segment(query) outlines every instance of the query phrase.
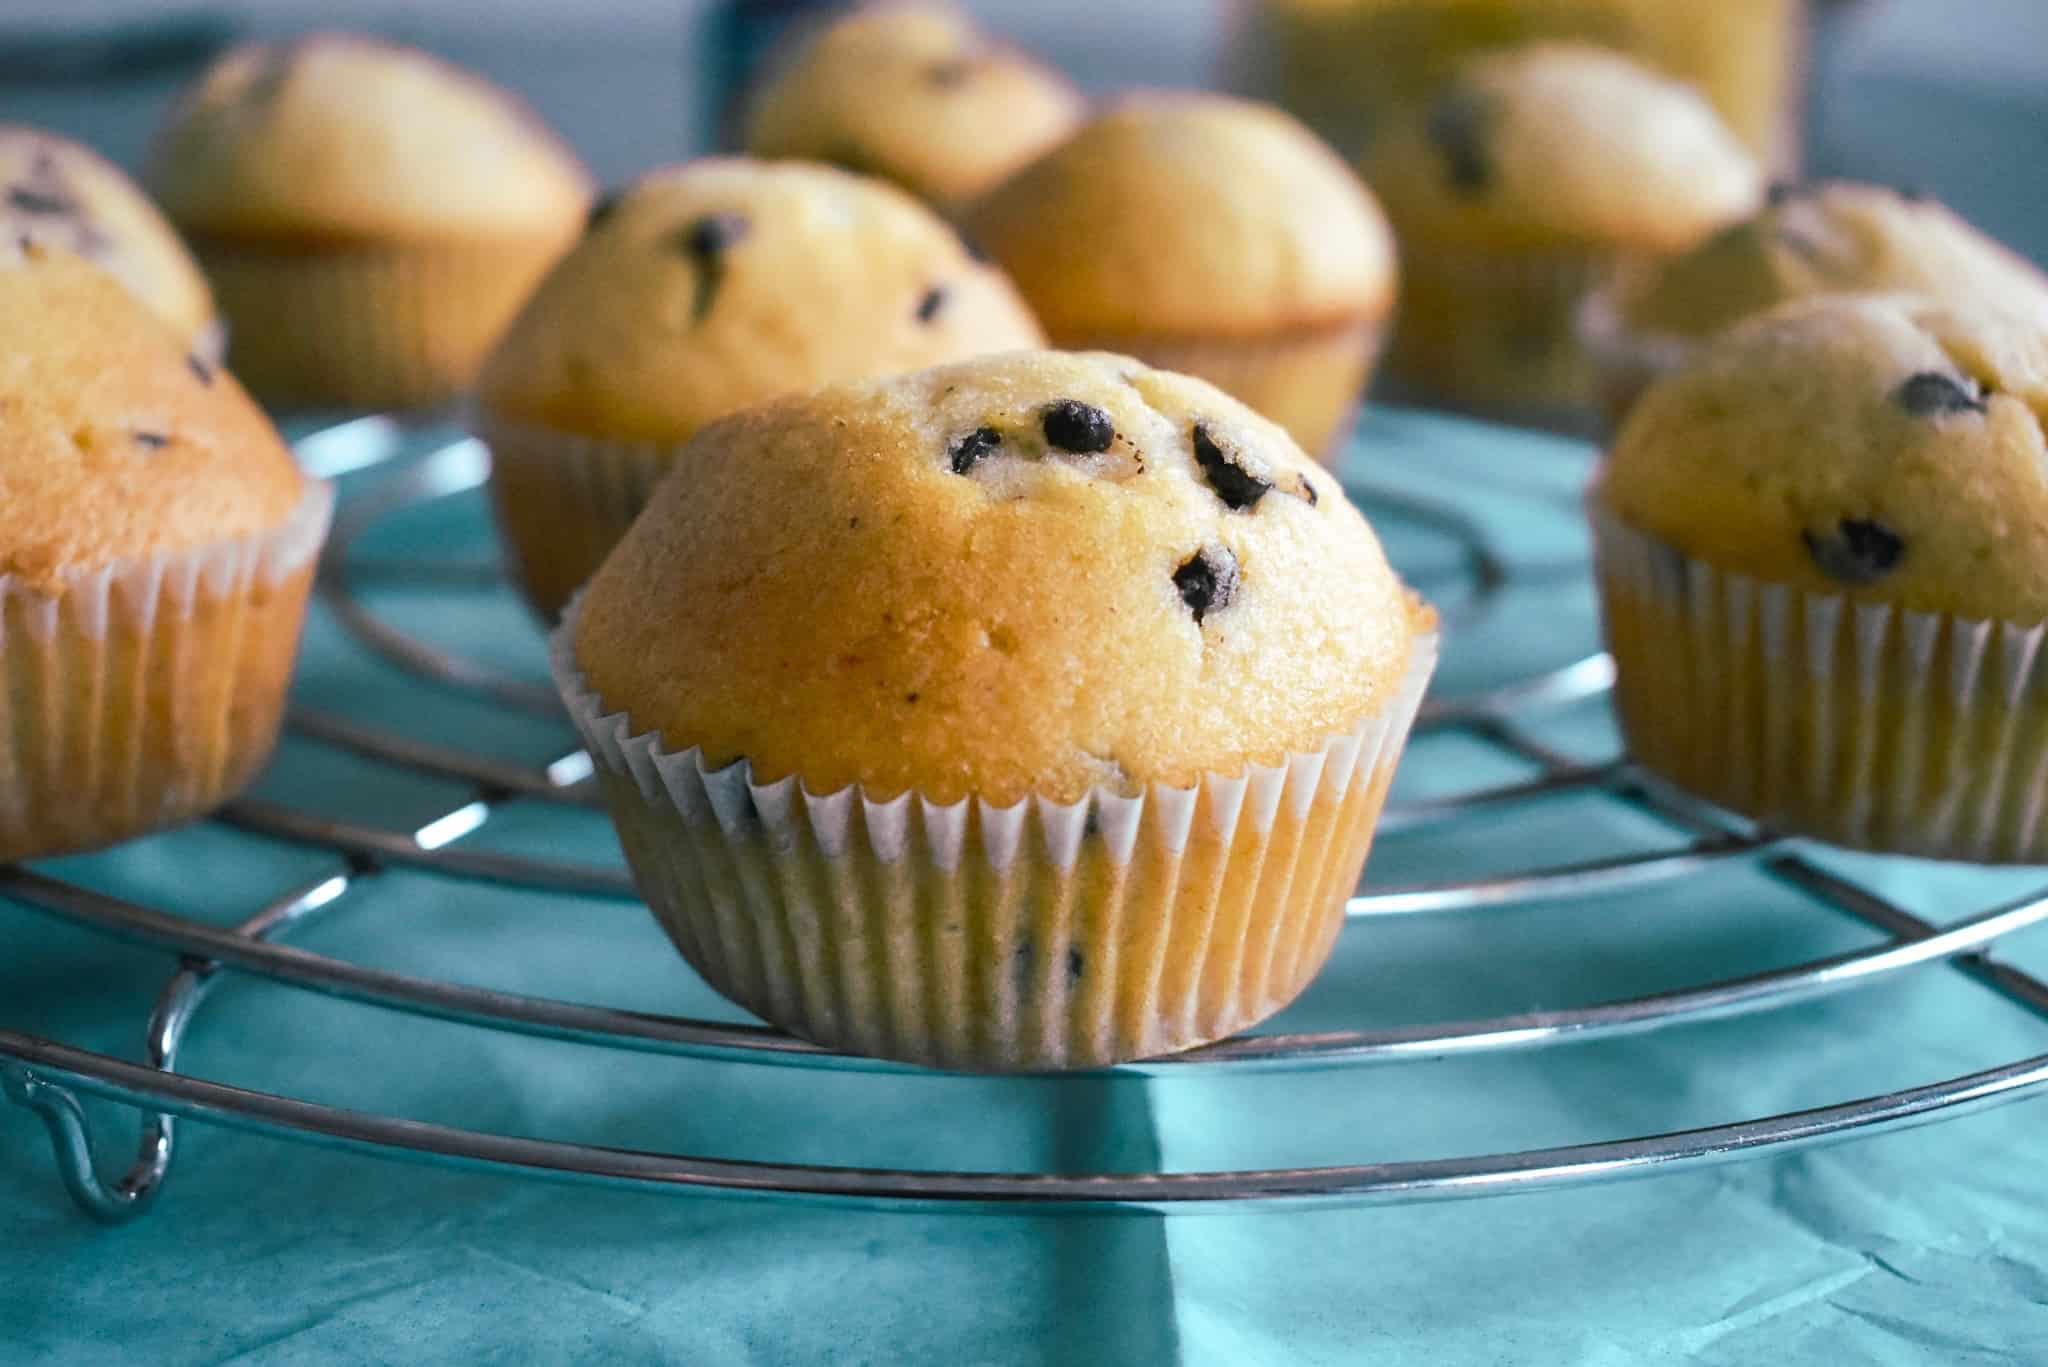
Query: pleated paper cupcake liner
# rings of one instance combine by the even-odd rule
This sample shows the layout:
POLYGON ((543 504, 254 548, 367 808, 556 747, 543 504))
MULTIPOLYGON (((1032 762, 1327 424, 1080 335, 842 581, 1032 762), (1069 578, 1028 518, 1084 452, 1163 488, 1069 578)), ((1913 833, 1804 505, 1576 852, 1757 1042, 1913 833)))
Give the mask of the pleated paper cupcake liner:
POLYGON ((2048 862, 2048 669, 2040 650, 2048 625, 1967 619, 1805 590, 1721 570, 1634 529, 1596 504, 1593 520, 1606 634, 1617 665, 1616 701, 1625 738, 1635 759, 1671 782, 1774 829, 1856 848, 1980 862, 2048 862))
POLYGON ((682 443, 611 440, 510 422, 480 412, 473 421, 476 432, 492 451, 491 498, 519 588, 542 620, 552 623, 627 531, 682 448, 682 443))
POLYGON ((1233 775, 1210 774, 1188 789, 1156 784, 1133 796, 1102 786, 1074 803, 1034 797, 1004 807, 975 796, 944 804, 915 791, 882 798, 855 786, 815 795, 795 775, 760 784, 745 760, 711 769, 697 748, 674 753, 594 693, 573 658, 574 606, 551 641, 556 683, 590 751, 640 891, 684 957, 714 988, 770 1023, 830 1048, 936 1066, 984 1071, 1084 1068, 1177 1051, 1232 1034, 1281 1010, 1327 960, 1363 866, 1386 792, 1436 660, 1436 638, 1418 641, 1402 688, 1383 710, 1313 749, 1233 775))
POLYGON ((1442 404, 1497 420, 1580 433, 1592 431, 1596 414, 1595 369, 1577 337, 1577 317, 1583 301, 1633 258, 1622 249, 1480 250, 1432 243, 1412 248, 1405 257, 1403 310, 1386 361, 1402 396, 1442 404))
POLYGON ((1054 340, 1064 349, 1110 351, 1132 356, 1154 367, 1203 378, 1287 429, 1306 452, 1327 464, 1334 462, 1368 389, 1384 342, 1385 322, 1377 319, 1288 329, 1263 335, 1206 337, 1096 333, 1063 335, 1054 340))
POLYGON ((478 243, 313 248, 194 236, 193 242, 230 330, 229 366, 243 383, 269 406, 420 408, 445 400, 467 389, 502 330, 570 240, 553 234, 478 243))
POLYGON ((98 846, 187 819, 214 807, 253 777, 274 744, 318 552, 332 512, 332 489, 316 482, 284 523, 272 531, 182 552, 132 559, 69 575, 54 594, 0 574, 0 862, 98 846))
POLYGON ((1577 337, 1593 368, 1598 401, 1611 428, 1618 428, 1638 401, 1659 380, 1683 367, 1698 351, 1699 341, 1682 336, 1633 328, 1624 320, 1611 285, 1593 291, 1583 299, 1576 320, 1577 337))

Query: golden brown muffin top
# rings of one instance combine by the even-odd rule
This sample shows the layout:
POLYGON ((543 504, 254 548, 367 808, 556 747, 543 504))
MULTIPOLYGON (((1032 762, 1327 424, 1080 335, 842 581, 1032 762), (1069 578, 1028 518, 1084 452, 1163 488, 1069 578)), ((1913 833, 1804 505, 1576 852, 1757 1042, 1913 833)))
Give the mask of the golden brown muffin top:
POLYGON ((1914 291, 1961 305, 2034 312, 2048 320, 2048 275, 1938 203, 1882 187, 1846 182, 1773 187, 1765 207, 1751 219, 1729 226, 1687 254, 1632 275, 1617 292, 1621 322, 1631 330, 1697 339, 1788 301, 1821 293, 1914 291))
POLYGON ((914 789, 936 800, 1078 799, 1095 785, 1194 784, 1205 771, 1231 772, 1317 746, 1396 698, 1416 634, 1434 621, 1397 580, 1369 527, 1334 482, 1277 427, 1208 384, 1113 355, 1040 352, 991 357, 778 401, 731 417, 701 433, 587 590, 575 629, 574 658, 605 703, 678 750, 699 745, 712 765, 746 757, 763 783, 794 773, 818 794, 858 782, 878 796, 914 789))
POLYGON ((577 221, 591 195, 590 177, 573 153, 513 94, 421 51, 358 36, 328 32, 285 43, 248 43, 226 52, 181 96, 158 135, 146 180, 173 220, 190 231, 226 237, 283 238, 318 243, 433 241, 483 235, 553 235, 577 221))
POLYGON ((493 417, 594 436, 674 442, 715 418, 779 394, 1043 343, 1036 323, 1005 277, 972 257, 953 230, 920 203, 893 186, 820 165, 708 159, 652 172, 598 208, 582 241, 552 271, 501 340, 478 385, 482 408, 493 417))
POLYGON ((1764 189, 1758 165, 1699 93, 1609 50, 1582 43, 1545 42, 1476 57, 1437 94, 1373 140, 1362 168, 1408 240, 1503 248, 1621 247, 1656 252, 1684 251, 1723 223, 1751 212, 1764 189))
POLYGON ((0 309, 15 340, 0 351, 0 574, 19 575, 35 588, 56 591, 66 571, 94 568, 121 559, 179 551, 278 528, 296 508, 306 484, 273 426, 232 377, 193 356, 108 273, 63 249, 0 243, 0 309))
POLYGON ((15 124, 0 124, 0 237, 66 248, 104 267, 188 343, 195 343, 213 326, 216 317, 210 290, 184 243, 158 209, 119 169, 86 146, 41 129, 15 124))
POLYGON ((1011 274, 1053 335, 1077 333, 1243 335, 1381 316, 1390 308, 1397 280, 1392 234, 1375 200, 1341 159, 1295 119, 1269 106, 1217 95, 1145 92, 1122 100, 967 211, 968 230, 1011 274))
POLYGON ((942 207, 956 204, 986 190, 1067 136, 1086 112, 1083 98, 1062 76, 1013 48, 993 41, 953 5, 918 1, 874 6, 850 14, 817 32, 755 98, 746 147, 755 157, 818 160, 885 178, 942 207))
POLYGON ((1764 580, 1925 611, 2032 623, 2048 618, 2048 323, 1905 296, 1834 296, 1799 301, 1735 327, 1706 344, 1693 364, 1651 389, 1627 422, 1596 486, 1598 501, 1626 523, 1718 568, 1764 580))

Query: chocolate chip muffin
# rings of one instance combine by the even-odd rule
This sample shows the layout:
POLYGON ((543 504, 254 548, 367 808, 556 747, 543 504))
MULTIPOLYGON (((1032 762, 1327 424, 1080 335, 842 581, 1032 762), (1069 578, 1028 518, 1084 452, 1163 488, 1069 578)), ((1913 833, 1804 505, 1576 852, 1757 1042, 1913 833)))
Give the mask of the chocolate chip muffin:
POLYGON ((968 231, 1011 273, 1059 347, 1127 352, 1158 366, 1207 378, 1282 425, 1313 455, 1329 455, 1366 385, 1398 287, 1392 236, 1375 200, 1341 160, 1294 119, 1273 108, 1220 96, 1152 93, 1125 98, 969 210, 968 231))
POLYGON ((511 94, 421 52, 360 37, 324 33, 289 43, 239 45, 217 60, 176 103, 158 137, 146 180, 200 255, 234 335, 233 366, 255 393, 274 405, 420 406, 444 399, 468 385, 493 340, 543 273, 578 233, 592 186, 578 159, 511 94))
POLYGON ((1914 292, 1975 309, 2030 312, 2048 320, 2048 275, 1925 195, 1850 182, 1775 185, 1754 217, 1729 226, 1686 254, 1627 275, 1589 298, 1580 320, 1583 338, 1601 370, 1603 398, 1617 421, 1653 380, 1682 366, 1707 338, 1740 320, 1793 300, 1827 293, 1914 292))
POLYGON ((1751 212, 1763 193, 1758 166, 1698 94, 1607 50, 1580 44, 1540 44, 1477 58, 1432 100, 1410 111, 1375 141, 1364 163, 1367 178, 1382 197, 1402 242, 1407 284, 1389 366, 1421 397, 1508 418, 1576 426, 1593 407, 1596 373, 1576 338, 1576 315, 1584 295, 1618 269, 1683 253, 1726 223, 1751 212))
POLYGON ((688 438, 714 418, 786 392, 1042 344, 1038 326, 1003 274, 971 256, 954 232, 926 208, 893 186, 823 166, 712 158, 651 173, 599 205, 581 242, 548 276, 494 353, 479 384, 478 427, 492 448, 494 501, 524 589, 537 611, 550 620, 617 541, 688 438))
POLYGON ((1347 154, 1359 152, 1407 106, 1427 101, 1465 64, 1482 53, 1543 41, 1582 41, 1614 49, 1669 77, 1698 88, 1734 132, 1769 166, 1790 167, 1797 158, 1804 91, 1806 8, 1799 0, 1709 0, 1704 4, 1664 0, 1258 0, 1237 46, 1256 85, 1302 117, 1347 154))
POLYGON ((2048 736, 2039 650, 2048 620, 2048 322, 1900 296, 1819 296, 1759 317, 1713 339, 1685 368, 1651 388, 1628 421, 1592 493, 1603 602, 1623 728, 1636 759, 1663 777, 1772 827, 1859 847, 1970 860, 2038 862, 2048 857, 2048 813, 2039 801, 2048 736))
POLYGON ((10 321, 5 364, 0 366, 0 686, 0 863, 104 844, 190 818, 231 795, 253 775, 274 741, 329 502, 328 489, 305 481, 276 432, 231 377, 190 352, 109 274, 68 251, 0 238, 0 311, 10 321))
POLYGON ((1017 353, 783 399, 707 427, 681 459, 712 477, 668 479, 555 635, 556 678, 589 744, 639 885, 683 954, 718 989, 775 1024, 836 1048, 930 1064, 992 1070, 1097 1066, 1188 1047, 1254 1024, 1291 1001, 1328 956, 1435 652, 1433 616, 1400 585, 1361 515, 1283 432, 1208 384, 1107 354, 1017 353))
POLYGON ((209 365, 219 362, 225 340, 206 282, 187 248, 153 203, 116 167, 85 146, 41 129, 15 124, 0 125, 0 237, 66 249, 107 269, 209 365))
POLYGON ((995 185, 1066 137, 1084 116, 1084 100, 1065 78, 1016 49, 992 40, 954 5, 918 2, 862 7, 811 35, 754 97, 746 150, 756 157, 823 161, 892 181, 942 209, 951 209, 995 185))

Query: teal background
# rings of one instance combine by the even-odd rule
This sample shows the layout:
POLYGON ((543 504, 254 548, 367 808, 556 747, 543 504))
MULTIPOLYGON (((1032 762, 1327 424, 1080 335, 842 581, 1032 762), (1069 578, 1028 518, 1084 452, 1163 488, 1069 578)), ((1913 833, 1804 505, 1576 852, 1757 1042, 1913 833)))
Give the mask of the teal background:
MULTIPOLYGON (((1773 1363, 2027 1362, 2048 1359, 2048 1194, 2038 1105, 2024 1104, 1893 1137, 1614 1186, 1434 1206, 1158 1215, 919 1214, 562 1187, 385 1162, 190 1124, 161 1204, 133 1226, 102 1229, 69 1206, 33 1117, 0 1107, 0 1360, 61 1363, 602 1362, 1773 1363)), ((207 1078, 480 1129, 722 1156, 953 1169, 1188 1170, 1436 1157, 1600 1139, 1720 1122, 1890 1090, 2048 1051, 2048 1026, 1939 965, 1822 1002, 1628 1040, 1453 1061, 1005 1081, 617 1054, 402 1016, 235 977, 223 985, 190 1036, 182 1067, 207 1078)), ((1273 1030, 1442 1021, 1615 999, 1794 963, 1872 943, 1873 933, 1740 864, 1630 895, 1351 924, 1328 971, 1273 1030)), ((694 979, 637 906, 392 871, 368 880, 295 942, 331 955, 493 987, 672 1013, 741 1018, 694 979)), ((1457 503, 1511 552, 1517 586, 1452 641, 1441 688, 1451 694, 1573 659, 1597 641, 1578 504, 1591 453, 1570 443, 1437 417, 1381 410, 1364 424, 1346 476, 1457 503)), ((138 1058, 141 1024, 172 963, 0 901, 0 1024, 138 1058)), ((1675 832, 1611 798, 1578 793, 1386 837, 1367 876, 1382 887, 1673 845, 1675 832)), ((59 875, 214 923, 231 923, 336 859, 209 824, 45 866, 59 875)), ((567 726, 501 711, 419 683, 370 657, 316 610, 303 660, 299 699, 423 737, 537 761, 567 746, 567 726)), ((299 806, 406 829, 462 800, 464 792, 287 738, 261 793, 299 806)), ((541 677, 540 636, 504 592, 384 587, 369 599, 389 619, 541 677)), ((1923 916, 1950 921, 2046 881, 2039 870, 1995 873, 1835 855, 1923 916)), ((618 854, 601 816, 517 803, 466 843, 611 862, 618 854)), ((1529 771, 1470 735, 1446 732, 1416 742, 1398 788, 1408 798, 1506 781, 1529 771)), ((467 495, 380 528, 365 553, 488 554, 481 500, 467 495)), ((1453 544, 1397 517, 1376 517, 1402 566, 1447 605, 1464 591, 1453 544)), ((1544 736, 1591 759, 1616 745, 1602 706, 1547 717, 1544 736)), ((130 1157, 134 1117, 93 1107, 108 1167, 130 1157)), ((2021 966, 2048 967, 2038 933, 2000 949, 2021 966)))

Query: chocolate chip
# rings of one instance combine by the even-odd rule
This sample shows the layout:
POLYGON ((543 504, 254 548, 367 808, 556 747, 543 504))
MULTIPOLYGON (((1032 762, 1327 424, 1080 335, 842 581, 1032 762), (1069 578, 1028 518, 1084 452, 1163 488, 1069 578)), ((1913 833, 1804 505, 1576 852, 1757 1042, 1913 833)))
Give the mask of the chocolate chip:
POLYGON ((697 287, 693 303, 693 321, 701 321, 711 308, 723 276, 725 254, 746 237, 750 229, 750 222, 744 215, 733 212, 720 212, 703 216, 690 224, 680 233, 679 244, 695 263, 698 271, 697 287))
POLYGON ((1312 508, 1319 505, 1320 497, 1317 486, 1305 475, 1300 478, 1299 494, 1307 503, 1312 508))
POLYGON ((1222 448, 1203 424, 1198 423, 1193 427, 1192 442, 1194 455, 1204 475, 1224 505, 1235 512, 1253 508, 1272 487, 1271 483, 1250 473, 1237 464, 1222 448))
POLYGON ((689 254, 700 259, 714 258, 731 249, 747 236, 751 225, 747 217, 737 212, 720 212, 706 215, 694 221, 684 230, 682 245, 689 254))
POLYGON ((935 62, 926 68, 925 77, 930 84, 943 89, 956 87, 964 83, 973 74, 974 64, 971 58, 958 57, 935 62))
POLYGON ((965 476, 982 460, 995 454, 1002 444, 1002 434, 992 427, 981 427, 957 439, 948 451, 952 473, 965 476))
POLYGON ((1771 183, 1766 190, 1766 202, 1769 207, 1778 208, 1802 196, 1806 191, 1806 187, 1798 182, 1779 180, 1771 183))
POLYGON ((606 191, 593 200, 587 212, 585 226, 586 233, 601 226, 612 216, 623 200, 626 192, 620 188, 606 191))
POLYGON ((1074 399, 1060 399, 1047 404, 1041 412, 1041 424, 1046 441, 1056 449, 1077 454, 1092 454, 1106 451, 1115 438, 1114 424, 1108 414, 1096 407, 1074 399))
POLYGON ((1233 553, 1222 547, 1206 547, 1181 565, 1172 576, 1175 586, 1199 626, 1208 614, 1228 607, 1235 596, 1239 580, 1238 563, 1233 553))
POLYGON ((213 372, 211 367, 197 355, 188 353, 186 360, 189 368, 202 385, 211 386, 213 379, 213 372))
POLYGON ((916 316, 919 323, 930 324, 935 320, 947 301, 948 291, 942 286, 934 286, 925 292, 916 308, 916 316))
POLYGON ((1923 186, 1915 184, 1900 187, 1897 192, 1901 199, 1909 203, 1920 204, 1933 202, 1935 197, 1923 186))
POLYGON ((1914 374, 1893 393, 1893 400, 1905 411, 1914 417, 1931 418, 1966 413, 1985 414, 1988 402, 1980 385, 1970 377, 1957 377, 1936 370, 1914 374))
POLYGON ((1066 956, 1066 964, 1067 982, 1070 987, 1078 983, 1083 976, 1085 968, 1085 955, 1079 947, 1070 947, 1066 956))
POLYGON ((966 255, 974 262, 985 265, 991 263, 991 257, 978 241, 963 230, 956 229, 956 234, 966 255))
POLYGON ((921 695, 918 691, 910 691, 905 694, 905 700, 906 704, 914 705, 919 702, 921 695))
POLYGON ((160 450, 168 446, 172 439, 168 434, 150 431, 136 431, 133 435, 134 440, 139 444, 152 450, 160 450))
POLYGON ((1898 534, 1873 519, 1841 519, 1835 534, 1802 532, 1802 539, 1810 555, 1822 572, 1834 579, 1854 585, 1868 585, 1876 582, 1895 569, 1904 557, 1906 544, 1898 534))
POLYGON ((1491 98, 1469 90, 1453 88, 1441 95, 1429 109, 1425 125, 1426 134, 1446 160, 1451 187, 1470 194, 1485 190, 1494 177, 1486 143, 1500 110, 1491 98))
POLYGON ((8 189, 7 202, 11 207, 26 213, 40 215, 68 215, 77 209, 76 201, 59 191, 19 185, 8 189))

